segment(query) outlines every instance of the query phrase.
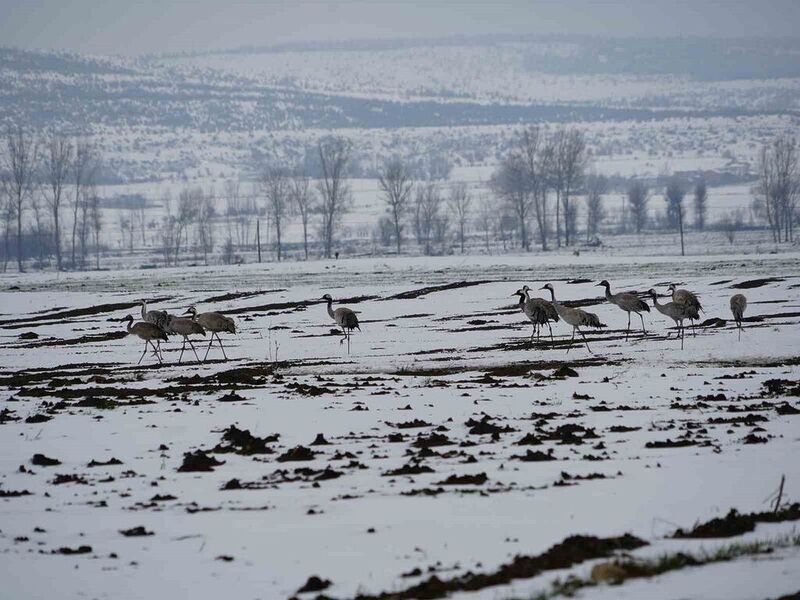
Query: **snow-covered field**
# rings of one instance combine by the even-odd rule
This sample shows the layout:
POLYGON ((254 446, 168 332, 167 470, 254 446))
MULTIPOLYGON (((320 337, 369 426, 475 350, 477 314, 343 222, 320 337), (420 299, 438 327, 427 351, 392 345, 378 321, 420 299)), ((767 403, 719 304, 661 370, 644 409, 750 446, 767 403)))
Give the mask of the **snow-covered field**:
MULTIPOLYGON (((723 539, 671 539, 674 532, 736 509, 745 512, 769 510, 766 500, 785 474, 784 500, 798 498, 798 381, 800 377, 800 275, 797 254, 737 257, 709 256, 677 261, 674 257, 530 256, 367 259, 144 271, 6 275, 0 281, 0 560, 3 598, 291 597, 313 574, 332 583, 322 593, 329 597, 437 597, 436 581, 446 582, 459 598, 528 598, 569 574, 586 577, 597 560, 575 560, 573 566, 495 584, 489 576, 480 586, 467 573, 491 575, 518 555, 537 555, 574 534, 608 537, 631 533, 647 543, 632 556, 710 549, 747 540, 773 540, 793 530, 797 522, 759 523, 754 531, 723 539), (199 311, 221 311, 237 319, 237 335, 223 334, 228 361, 215 348, 206 363, 177 362, 180 346, 174 339, 164 344, 164 366, 148 354, 140 367, 141 341, 125 335, 121 318, 138 312, 141 297, 153 308, 179 313, 195 303, 199 311), (625 339, 626 314, 603 300, 596 282, 608 278, 615 290, 664 291, 671 280, 700 294, 708 322, 680 344, 665 317, 654 311, 644 316, 648 332, 625 339), (510 295, 525 282, 536 290, 552 280, 559 299, 577 301, 609 326, 587 334, 592 353, 579 343, 566 352, 570 330, 562 321, 553 325, 555 339, 529 343, 530 327, 510 295), (319 298, 326 292, 358 312, 363 327, 342 345, 319 298), (746 293, 749 303, 741 342, 729 319, 728 298, 735 292, 746 293), (188 452, 220 462, 208 471, 180 471, 188 452), (50 467, 31 463, 36 453, 61 462, 50 467), (575 376, 556 376, 564 366, 575 370, 575 376)), ((683 569, 613 587, 597 586, 578 592, 580 598, 775 598, 800 588, 800 553, 794 544, 769 555, 683 569)))

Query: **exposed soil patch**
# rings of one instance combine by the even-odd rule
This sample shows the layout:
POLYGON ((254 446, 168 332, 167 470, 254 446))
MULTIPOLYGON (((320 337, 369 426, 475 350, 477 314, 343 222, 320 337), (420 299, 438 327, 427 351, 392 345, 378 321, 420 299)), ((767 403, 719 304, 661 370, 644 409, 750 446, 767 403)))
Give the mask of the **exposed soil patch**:
POLYGON ((185 453, 182 465, 178 469, 179 472, 208 472, 213 471, 215 467, 222 465, 225 461, 220 461, 213 457, 208 456, 202 449, 197 451, 185 453))
POLYGON ((48 457, 39 453, 37 453, 32 456, 31 463, 34 465, 43 467, 56 466, 62 464, 60 460, 48 457))
POLYGON ((144 526, 138 526, 128 529, 124 530, 120 530, 119 533, 126 537, 137 537, 150 536, 154 535, 154 532, 146 530, 144 526))
POLYGON ((672 537, 677 538, 716 538, 737 536, 754 530, 757 523, 771 523, 800 520, 800 503, 794 503, 776 512, 758 512, 741 514, 735 509, 731 509, 725 517, 713 519, 707 522, 695 525, 691 530, 678 529, 672 537))
POLYGON ((477 281, 463 281, 433 286, 429 286, 409 291, 380 299, 382 300, 393 300, 414 299, 432 293, 481 285, 493 282, 490 280, 479 280, 477 281))
POLYGON ((730 288, 735 289, 751 289, 761 287, 770 283, 773 283, 785 281, 784 278, 769 277, 767 278, 762 278, 750 280, 731 285, 730 288))
POLYGON ((279 462, 304 461, 308 461, 313 460, 316 455, 316 453, 312 450, 303 446, 297 446, 281 454, 276 460, 279 462))
POLYGON ((233 453, 241 455, 270 454, 276 452, 268 445, 278 441, 280 435, 276 434, 260 438, 251 434, 249 430, 243 430, 233 425, 224 430, 221 442, 210 451, 213 453, 233 453))
POLYGON ((435 575, 418 584, 402 590, 382 593, 375 595, 359 595, 356 600, 402 600, 442 598, 454 592, 472 592, 488 588, 507 584, 517 579, 529 579, 549 570, 564 569, 586 561, 610 556, 619 551, 630 551, 644 546, 648 543, 628 533, 620 537, 600 538, 592 536, 571 536, 541 554, 530 556, 518 555, 509 563, 503 564, 496 571, 485 573, 468 573, 449 579, 441 579, 435 575))

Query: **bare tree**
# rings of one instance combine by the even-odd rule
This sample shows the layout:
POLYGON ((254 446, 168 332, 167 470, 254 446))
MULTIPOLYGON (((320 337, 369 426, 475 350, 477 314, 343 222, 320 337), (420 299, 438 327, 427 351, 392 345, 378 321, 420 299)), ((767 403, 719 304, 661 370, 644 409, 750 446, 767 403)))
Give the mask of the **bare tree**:
POLYGON ((351 194, 347 179, 347 170, 350 157, 351 147, 348 141, 340 137, 326 137, 318 142, 318 153, 321 176, 318 182, 318 188, 321 200, 320 207, 322 218, 322 233, 325 257, 331 259, 336 230, 342 216, 346 211, 351 200, 351 194))
POLYGON ((498 169, 492 176, 490 183, 493 190, 516 216, 519 228, 520 242, 524 250, 530 250, 530 242, 528 232, 528 222, 534 203, 535 196, 531 191, 527 178, 526 165, 522 157, 518 154, 511 154, 504 159, 498 169))
POLYGON ((298 168, 293 171, 291 178, 291 197, 298 214, 301 220, 303 231, 304 257, 308 261, 308 226, 311 212, 313 211, 313 195, 310 188, 310 178, 304 169, 298 168))
POLYGON ((438 188, 434 182, 427 182, 417 186, 414 205, 414 227, 418 244, 424 247, 424 252, 427 256, 433 253, 433 244, 440 236, 442 229, 442 222, 446 221, 441 213, 443 201, 438 188))
POLYGON ((215 197, 213 189, 203 193, 202 189, 198 189, 195 198, 196 208, 195 217, 197 232, 197 239, 200 243, 203 254, 204 265, 208 265, 208 255, 213 249, 214 242, 213 233, 212 220, 216 213, 215 206, 215 197))
POLYGON ((730 212, 722 217, 719 222, 719 225, 731 245, 735 242, 736 233, 741 230, 743 222, 743 218, 741 209, 739 209, 730 212))
POLYGON ((472 199, 464 182, 459 182, 451 185, 449 193, 448 202, 450 210, 456 221, 458 228, 458 234, 461 253, 464 254, 465 246, 465 231, 470 212, 472 199))
POLYGON ((70 174, 73 150, 72 143, 63 136, 52 133, 48 140, 44 163, 45 177, 48 189, 47 201, 51 212, 53 223, 53 242, 58 271, 62 270, 61 239, 60 216, 65 187, 70 174))
POLYGON ((565 245, 569 246, 571 237, 575 232, 577 214, 570 202, 573 193, 581 184, 588 160, 585 137, 579 130, 559 130, 555 135, 552 141, 554 148, 553 156, 550 162, 551 172, 551 179, 556 195, 556 228, 557 246, 561 246, 561 238, 559 220, 559 204, 564 216, 564 237, 565 245))
POLYGON ((686 192, 684 185, 677 177, 673 176, 670 179, 666 187, 665 194, 665 199, 667 203, 667 221, 670 228, 678 229, 680 233, 681 255, 685 255, 683 228, 684 211, 683 202, 686 192))
POLYGON ((402 229, 402 222, 405 216, 413 187, 410 169, 398 158, 393 158, 385 162, 378 176, 379 185, 384 195, 388 210, 394 226, 394 234, 398 255, 401 251, 402 229))
POLYGON ((776 243, 783 242, 793 241, 793 229, 796 218, 797 205, 800 194, 800 151, 797 140, 781 135, 762 147, 758 163, 759 181, 754 191, 773 234, 773 238, 776 243))
POLYGON ((52 234, 47 221, 47 214, 46 201, 42 195, 35 190, 31 197, 30 206, 33 213, 33 222, 29 225, 30 233, 29 237, 30 241, 31 250, 38 254, 38 259, 37 268, 43 268, 45 263, 45 255, 50 255, 50 244, 47 243, 52 234))
POLYGON ((90 142, 78 139, 75 144, 74 157, 72 164, 73 183, 75 187, 71 199, 72 203, 73 215, 71 242, 71 262, 73 269, 76 264, 76 244, 79 221, 79 213, 82 195, 86 187, 92 185, 97 164, 97 160, 94 148, 90 142))
POLYGON ((607 192, 608 186, 608 179, 604 176, 596 174, 586 178, 586 225, 587 241, 597 236, 600 226, 605 218, 606 214, 603 204, 603 195, 607 192))
POLYGON ((184 188, 179 195, 177 213, 175 217, 174 256, 175 256, 174 263, 177 264, 184 233, 188 234, 189 225, 196 220, 199 202, 203 193, 201 188, 184 188))
POLYGON ((4 168, 7 173, 7 193, 17 224, 17 231, 16 238, 18 271, 24 272, 22 247, 23 239, 22 233, 23 215, 26 205, 34 196, 35 175, 39 158, 38 143, 34 136, 24 131, 21 127, 13 128, 9 127, 6 136, 6 151, 4 168))
POLYGON ((646 226, 648 218, 648 207, 650 196, 650 189, 640 180, 632 180, 629 185, 627 191, 628 209, 632 223, 637 233, 640 233, 646 226))
POLYGON ((85 200, 88 210, 89 227, 93 236, 93 243, 95 251, 96 269, 100 270, 100 254, 101 250, 100 243, 100 233, 102 229, 102 212, 100 204, 100 199, 95 185, 88 188, 88 192, 85 196, 85 200))
POLYGON ((3 260, 3 272, 5 273, 7 269, 7 264, 10 257, 10 246, 11 228, 13 221, 13 204, 10 197, 9 190, 9 185, 10 181, 7 173, 2 169, 0 169, 0 218, 2 218, 3 226, 4 249, 3 260))
POLYGON ((697 182, 694 188, 694 200, 695 228, 700 231, 704 230, 707 216, 707 201, 708 195, 706 181, 702 179, 697 182))
POLYGON ((497 209, 495 200, 487 196, 480 197, 476 219, 476 228, 483 233, 485 248, 488 253, 490 250, 490 235, 497 220, 497 209))
POLYGON ((289 172, 281 168, 273 167, 267 169, 263 175, 261 181, 262 188, 266 201, 266 209, 275 227, 276 239, 277 261, 280 262, 282 255, 282 233, 285 222, 291 214, 293 209, 292 198, 292 182, 289 172))

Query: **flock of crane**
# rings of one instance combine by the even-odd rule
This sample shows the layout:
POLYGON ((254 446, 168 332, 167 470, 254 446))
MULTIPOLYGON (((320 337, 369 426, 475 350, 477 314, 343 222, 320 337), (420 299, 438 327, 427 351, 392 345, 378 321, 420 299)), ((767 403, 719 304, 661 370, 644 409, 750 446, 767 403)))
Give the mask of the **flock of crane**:
MULTIPOLYGON (((171 315, 165 311, 147 310, 146 301, 141 300, 142 321, 134 323, 134 318, 131 314, 121 320, 127 321, 127 332, 145 342, 144 350, 137 364, 140 364, 150 347, 159 362, 163 362, 159 345, 171 335, 182 336, 180 363, 188 342, 199 363, 199 356, 189 335, 206 335, 206 331, 211 332, 211 339, 203 360, 206 360, 216 338, 226 361, 227 357, 219 333, 236 333, 236 324, 231 318, 216 312, 198 313, 193 305, 181 316, 171 315)), ((580 333, 587 349, 591 353, 586 336, 580 327, 601 328, 607 327, 595 313, 564 305, 556 299, 554 287, 549 282, 539 289, 550 291, 551 300, 530 296, 531 289, 526 285, 511 295, 519 298, 518 307, 532 323, 533 329, 530 339, 540 339, 541 328, 546 325, 553 341, 551 322, 562 320, 572 327, 572 337, 567 348, 567 353, 573 345, 576 333, 580 333)), ((651 288, 647 293, 658 311, 674 321, 683 347, 685 330, 684 321, 689 320, 694 330, 694 324, 703 308, 696 294, 686 289, 678 289, 675 284, 670 284, 668 289, 671 295, 671 302, 659 303, 657 292, 651 288)), ((626 340, 630 332, 631 314, 635 313, 640 317, 643 334, 646 334, 643 313, 651 311, 649 305, 636 294, 627 292, 612 294, 610 283, 604 280, 596 285, 605 288, 605 299, 627 313, 626 340)), ((320 298, 327 303, 327 313, 341 329, 343 336, 340 342, 349 341, 353 330, 360 328, 356 312, 346 307, 333 308, 333 299, 328 293, 320 298)), ((730 299, 730 308, 741 339, 742 322, 747 303, 745 295, 735 294, 730 299)))

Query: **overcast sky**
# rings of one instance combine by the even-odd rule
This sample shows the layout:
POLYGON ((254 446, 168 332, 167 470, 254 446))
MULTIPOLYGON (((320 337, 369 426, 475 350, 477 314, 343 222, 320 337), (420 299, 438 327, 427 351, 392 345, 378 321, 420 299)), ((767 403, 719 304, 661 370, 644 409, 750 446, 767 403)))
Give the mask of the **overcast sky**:
POLYGON ((800 0, 527 0, 413 0, 409 1, 237 0, 225 1, 197 0, 0 0, 0 45, 30 48, 54 48, 105 54, 141 54, 172 51, 232 48, 247 45, 266 45, 294 41, 324 41, 365 38, 420 37, 489 33, 577 33, 632 36, 697 35, 724 36, 797 36, 800 23, 800 0))

